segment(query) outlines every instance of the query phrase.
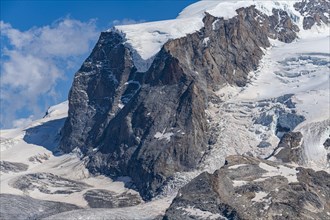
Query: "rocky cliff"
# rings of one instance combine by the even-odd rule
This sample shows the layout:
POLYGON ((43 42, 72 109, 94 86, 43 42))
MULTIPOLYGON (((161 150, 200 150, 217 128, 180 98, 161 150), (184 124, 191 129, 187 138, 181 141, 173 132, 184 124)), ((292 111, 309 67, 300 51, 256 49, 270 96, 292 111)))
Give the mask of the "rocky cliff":
MULTIPOLYGON (((130 176, 144 199, 150 199, 158 193, 162 185, 176 172, 194 170, 199 164, 213 140, 205 112, 209 100, 220 99, 213 92, 228 84, 240 87, 245 86, 249 80, 248 73, 257 69, 266 48, 270 46, 269 38, 289 43, 297 39, 300 30, 293 16, 286 11, 274 8, 269 16, 252 6, 237 9, 237 15, 229 19, 219 18, 205 12, 203 27, 198 31, 177 39, 168 40, 156 55, 147 71, 139 72, 135 62, 136 51, 126 43, 126 35, 116 29, 102 33, 93 51, 76 74, 69 96, 69 116, 62 131, 60 149, 65 152, 70 152, 74 149, 79 149, 82 153, 90 172, 105 174, 113 177, 130 176)), ((319 10, 308 12, 317 23, 319 10)), ((304 14, 305 3, 295 5, 304 14)), ((325 6, 330 4, 326 1, 321 1, 325 6)))

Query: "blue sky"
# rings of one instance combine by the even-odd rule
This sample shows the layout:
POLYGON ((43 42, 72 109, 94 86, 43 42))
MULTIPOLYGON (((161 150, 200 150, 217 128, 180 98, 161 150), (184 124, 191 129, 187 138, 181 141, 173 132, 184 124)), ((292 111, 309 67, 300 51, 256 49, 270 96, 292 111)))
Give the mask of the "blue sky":
POLYGON ((182 9, 197 0, 189 0, 181 1, 177 0, 139 1, 54 1, 45 0, 26 1, 1 0, 1 88, 0 92, 1 98, 1 128, 7 128, 23 126, 30 121, 43 116, 48 107, 67 99, 67 95, 71 85, 74 73, 78 70, 83 61, 89 54, 97 40, 100 32, 106 30, 115 24, 127 24, 139 22, 161 20, 175 18, 182 9))

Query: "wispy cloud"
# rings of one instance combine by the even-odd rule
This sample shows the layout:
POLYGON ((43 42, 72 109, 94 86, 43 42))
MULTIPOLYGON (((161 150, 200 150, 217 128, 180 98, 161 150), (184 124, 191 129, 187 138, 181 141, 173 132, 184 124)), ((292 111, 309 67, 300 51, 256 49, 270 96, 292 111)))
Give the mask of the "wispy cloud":
POLYGON ((120 25, 125 25, 134 24, 146 22, 145 20, 137 20, 126 18, 125 19, 119 20, 115 20, 111 23, 115 26, 120 25))
POLYGON ((7 127, 20 126, 24 122, 32 120, 34 116, 39 117, 45 110, 45 106, 40 106, 40 103, 48 103, 50 99, 53 104, 59 94, 56 87, 59 82, 64 80, 67 73, 76 71, 81 63, 81 59, 86 58, 87 54, 96 41, 98 36, 96 25, 94 20, 83 22, 69 18, 59 20, 48 26, 38 27, 32 28, 26 31, 21 31, 0 20, 1 32, 1 96, 1 127, 7 127), (18 114, 23 111, 31 114, 26 116, 28 119, 21 119, 18 114))
POLYGON ((24 127, 26 126, 33 121, 33 117, 31 114, 31 116, 27 118, 23 118, 15 119, 12 123, 13 127, 24 127))

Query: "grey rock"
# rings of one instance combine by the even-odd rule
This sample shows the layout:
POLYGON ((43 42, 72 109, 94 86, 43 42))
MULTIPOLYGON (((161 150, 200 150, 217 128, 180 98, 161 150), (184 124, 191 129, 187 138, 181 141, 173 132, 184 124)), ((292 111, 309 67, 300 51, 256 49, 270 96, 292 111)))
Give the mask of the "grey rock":
POLYGON ((300 132, 289 132, 283 136, 280 142, 275 150, 280 149, 278 153, 275 154, 275 157, 285 163, 294 163, 302 165, 303 161, 303 149, 301 148, 301 144, 303 136, 300 132))
POLYGON ((183 208, 193 207, 200 210, 205 211, 212 213, 218 213, 218 197, 217 193, 213 189, 213 179, 212 175, 205 172, 201 174, 190 182, 189 184, 185 186, 179 191, 178 196, 173 201, 171 205, 165 214, 164 219, 199 219, 195 217, 187 215, 180 215, 179 213, 185 212, 183 208), (187 191, 190 190, 190 193, 187 191))
POLYGON ((294 24, 292 19, 296 19, 295 18, 291 18, 286 11, 281 10, 277 9, 273 9, 273 15, 269 17, 269 23, 270 27, 269 31, 270 33, 270 37, 274 38, 287 43, 291 43, 293 41, 297 38, 297 34, 295 33, 299 32, 299 28, 298 26, 294 24))
POLYGON ((39 162, 37 163, 42 163, 50 158, 50 154, 49 154, 43 153, 45 154, 40 154, 32 156, 28 158, 29 161, 34 163, 39 162))
POLYGON ((95 190, 89 190, 85 193, 84 194, 84 198, 88 203, 88 205, 92 208, 120 208, 138 205, 139 204, 143 201, 141 197, 137 194, 133 194, 127 191, 123 193, 120 193, 120 194, 106 190, 97 189, 95 190))
POLYGON ((35 199, 27 196, 23 196, 7 194, 0 194, 0 216, 2 220, 31 220, 40 219, 60 213, 73 210, 80 209, 78 206, 66 203, 35 199))
POLYGON ((26 171, 28 169, 28 165, 23 163, 19 163, 6 161, 0 161, 0 168, 1 172, 6 173, 10 172, 14 172, 16 173, 26 171))
POLYGON ((330 7, 330 2, 327 0, 303 0, 305 1, 298 2, 294 5, 295 9, 301 13, 304 17, 303 23, 303 27, 305 30, 310 29, 316 24, 316 25, 320 26, 322 21, 325 25, 330 23, 329 13, 330 7))
POLYGON ((84 183, 68 179, 49 173, 31 173, 33 174, 28 174, 20 176, 15 179, 9 183, 12 187, 20 190, 26 192, 32 191, 36 189, 43 193, 50 194, 70 194, 75 192, 79 192, 91 186, 84 183))
POLYGON ((273 162, 250 157, 238 156, 229 156, 226 160, 226 165, 218 170, 213 174, 203 173, 194 179, 180 190, 165 214, 164 219, 254 219, 329 219, 330 204, 329 202, 330 196, 330 176, 327 172, 301 168, 295 168, 273 162))
POLYGON ((262 148, 266 148, 272 146, 269 142, 263 141, 261 141, 258 145, 257 147, 262 148))

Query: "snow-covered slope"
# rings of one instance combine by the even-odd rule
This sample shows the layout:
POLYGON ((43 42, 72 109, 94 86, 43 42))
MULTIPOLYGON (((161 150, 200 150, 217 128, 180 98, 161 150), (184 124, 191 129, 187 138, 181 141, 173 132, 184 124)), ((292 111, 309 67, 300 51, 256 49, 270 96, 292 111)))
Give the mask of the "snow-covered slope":
MULTIPOLYGON (((280 43, 274 40, 272 47, 267 50, 259 69, 251 74, 251 83, 246 87, 241 89, 228 86, 218 92, 222 99, 227 99, 225 102, 215 108, 210 108, 210 113, 214 121, 222 126, 223 131, 219 140, 222 145, 217 148, 221 152, 215 153, 215 152, 210 155, 224 155, 235 154, 229 146, 234 145, 239 147, 234 150, 240 154, 249 152, 257 156, 265 156, 271 153, 272 148, 255 148, 262 142, 269 142, 275 147, 279 141, 275 131, 276 127, 271 125, 267 126, 257 124, 255 118, 260 118, 264 114, 270 116, 275 123, 278 116, 276 112, 281 103, 273 101, 274 99, 288 94, 292 94, 292 100, 295 106, 294 109, 286 109, 287 112, 294 110, 295 114, 303 116, 306 119, 293 130, 303 132, 304 139, 303 146, 306 151, 306 165, 312 165, 316 169, 330 169, 327 160, 327 152, 323 144, 329 136, 330 96, 329 80, 330 74, 329 70, 330 64, 330 41, 329 36, 324 37, 322 33, 319 37, 313 37, 302 39, 290 44, 280 43), (316 122, 318 129, 314 133, 314 129, 316 122), (213 112, 221 112, 216 114, 213 112), (223 153, 224 149, 227 153, 223 153)), ((212 157, 209 160, 211 164, 218 160, 212 157)), ((214 168, 220 165, 217 163, 214 168)))
MULTIPOLYGON (((110 179, 102 176, 96 177, 91 177, 79 157, 79 152, 70 154, 62 155, 55 151, 58 143, 59 133, 67 116, 68 104, 69 103, 65 102, 49 108, 46 116, 42 119, 35 121, 26 127, 9 130, 1 130, 1 152, 0 159, 9 163, 17 163, 27 165, 29 169, 16 172, 1 165, 1 193, 15 194, 20 195, 28 195, 37 199, 59 201, 75 204, 83 207, 87 206, 87 202, 82 198, 85 191, 92 189, 108 189, 119 193, 126 190, 123 182, 114 182, 110 179), (66 178, 73 181, 79 181, 90 186, 82 190, 71 194, 61 193, 47 193, 40 191, 40 189, 32 187, 22 190, 12 184, 24 176, 37 173, 44 173, 56 175, 62 178, 66 178)), ((58 186, 54 185, 53 179, 46 179, 42 182, 48 190, 54 191, 66 189, 65 183, 61 184, 61 180, 57 181, 58 186)), ((33 180, 30 185, 34 185, 33 180)))
POLYGON ((143 60, 147 60, 152 57, 159 52, 160 48, 170 39, 174 39, 182 37, 187 34, 192 33, 200 29, 204 25, 201 19, 193 17, 194 18, 186 18, 153 22, 120 26, 116 26, 115 28, 123 32, 127 40, 127 43, 131 45, 139 54, 143 60))
POLYGON ((290 12, 298 17, 299 17, 298 13, 295 11, 293 6, 295 2, 299 2, 297 0, 287 1, 278 1, 274 0, 266 1, 251 0, 246 1, 228 0, 220 0, 214 1, 206 0, 202 0, 185 8, 179 15, 178 18, 196 17, 203 18, 205 13, 206 12, 216 17, 223 17, 224 19, 228 19, 233 17, 237 15, 236 10, 240 8, 248 7, 255 4, 256 9, 268 15, 271 15, 273 9, 282 9, 286 11, 290 12))

